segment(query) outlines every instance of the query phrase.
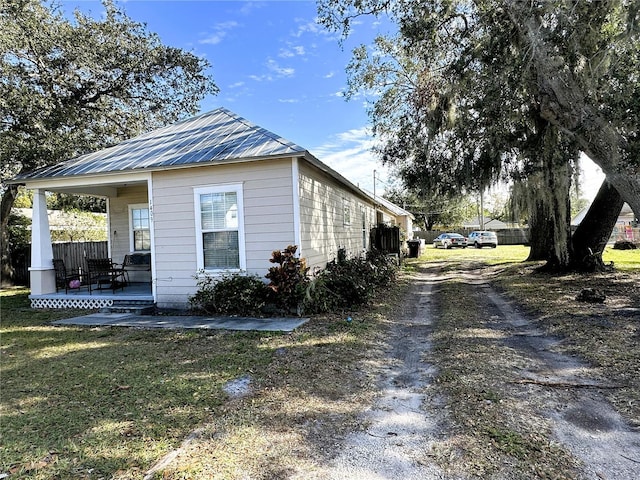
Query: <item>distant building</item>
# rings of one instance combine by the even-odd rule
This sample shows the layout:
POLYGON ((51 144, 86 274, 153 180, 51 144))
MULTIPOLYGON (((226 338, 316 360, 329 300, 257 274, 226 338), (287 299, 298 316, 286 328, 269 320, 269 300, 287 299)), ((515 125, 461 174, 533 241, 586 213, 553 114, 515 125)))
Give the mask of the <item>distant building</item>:
POLYGON ((485 219, 483 228, 480 225, 480 221, 479 217, 475 217, 471 219, 463 222, 463 227, 467 229, 474 229, 481 230, 479 229, 490 230, 500 230, 512 228, 504 222, 494 219, 485 219))
MULTIPOLYGON (((623 206, 611 236, 609 242, 611 243, 623 240, 634 242, 640 242, 640 230, 634 214, 630 206, 626 202, 623 206)), ((572 227, 578 227, 586 215, 590 206, 590 204, 584 208, 572 219, 571 224, 572 227)))

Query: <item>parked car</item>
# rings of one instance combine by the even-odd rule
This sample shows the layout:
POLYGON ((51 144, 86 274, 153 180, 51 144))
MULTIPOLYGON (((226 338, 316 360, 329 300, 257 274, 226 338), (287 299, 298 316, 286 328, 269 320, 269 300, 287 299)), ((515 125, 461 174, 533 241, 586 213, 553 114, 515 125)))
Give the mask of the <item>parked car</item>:
POLYGON ((463 236, 459 234, 455 233, 444 233, 435 238, 433 242, 434 248, 442 247, 446 249, 455 247, 466 248, 467 246, 467 239, 463 236))
POLYGON ((492 248, 496 248, 498 244, 497 236, 495 232, 487 231, 474 231, 469 234, 468 239, 468 245, 472 245, 476 248, 481 248, 485 246, 488 246, 492 248))

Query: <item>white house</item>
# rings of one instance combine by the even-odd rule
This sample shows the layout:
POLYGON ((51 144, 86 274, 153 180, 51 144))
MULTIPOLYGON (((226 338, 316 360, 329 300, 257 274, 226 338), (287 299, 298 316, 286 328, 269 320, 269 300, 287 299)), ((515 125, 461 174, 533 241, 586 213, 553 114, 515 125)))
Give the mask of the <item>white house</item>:
MULTIPOLYGON (((353 255, 369 248, 369 232, 377 223, 385 221, 411 231, 411 214, 396 206, 375 199, 313 156, 309 151, 266 130, 225 109, 221 108, 145 134, 112 147, 17 176, 12 182, 23 184, 34 191, 31 273, 31 306, 57 306, 50 299, 56 290, 45 198, 46 191, 106 196, 108 208, 109 257, 120 263, 126 254, 142 252, 151 254, 151 297, 161 307, 185 306, 189 296, 196 292, 197 275, 247 272, 264 276, 270 266, 271 253, 293 243, 311 267, 325 265, 342 246, 353 255)), ((84 298, 82 302, 65 301, 64 306, 92 307, 95 295, 84 298)))

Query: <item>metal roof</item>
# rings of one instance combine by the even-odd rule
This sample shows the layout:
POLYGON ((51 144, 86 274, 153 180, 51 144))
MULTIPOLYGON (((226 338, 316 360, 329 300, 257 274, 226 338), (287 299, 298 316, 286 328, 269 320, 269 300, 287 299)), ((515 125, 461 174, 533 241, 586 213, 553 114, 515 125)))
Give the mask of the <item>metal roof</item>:
POLYGON ((219 108, 212 111, 147 133, 102 150, 77 157, 58 164, 18 175, 15 180, 43 179, 130 171, 156 169, 249 158, 305 154, 305 149, 265 129, 254 124, 224 108, 219 108))
POLYGON ((388 210, 395 215, 400 216, 408 216, 413 219, 415 219, 415 217, 412 213, 388 200, 381 196, 375 195, 371 192, 363 188, 360 188, 373 202, 385 207, 388 210))

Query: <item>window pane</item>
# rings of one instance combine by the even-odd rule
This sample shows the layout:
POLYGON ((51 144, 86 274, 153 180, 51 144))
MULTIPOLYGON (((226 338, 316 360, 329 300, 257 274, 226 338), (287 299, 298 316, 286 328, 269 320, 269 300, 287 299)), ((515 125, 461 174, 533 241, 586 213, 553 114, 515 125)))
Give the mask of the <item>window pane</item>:
POLYGON ((226 192, 220 193, 204 194, 200 195, 201 221, 203 230, 238 228, 238 218, 237 195, 235 192, 226 192))
POLYGON ((145 208, 146 209, 132 209, 132 216, 133 228, 136 229, 142 228, 147 229, 149 228, 149 210, 145 208))
POLYGON ((146 251, 150 250, 150 234, 149 230, 134 230, 134 250, 137 251, 146 250, 146 251))
POLYGON ((225 269, 230 268, 240 268, 239 255, 238 232, 234 231, 231 232, 215 232, 203 233, 204 265, 205 268, 225 269))

